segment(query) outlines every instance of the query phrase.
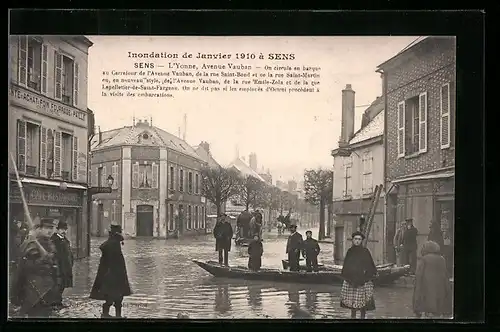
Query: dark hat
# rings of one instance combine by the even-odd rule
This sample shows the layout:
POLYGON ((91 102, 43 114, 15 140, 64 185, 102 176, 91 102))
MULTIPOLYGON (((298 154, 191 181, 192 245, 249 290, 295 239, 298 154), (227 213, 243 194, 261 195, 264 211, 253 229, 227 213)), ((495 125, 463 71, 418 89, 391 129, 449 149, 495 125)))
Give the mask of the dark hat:
POLYGON ((365 239, 365 235, 361 232, 359 231, 354 232, 351 236, 351 239, 354 239, 355 236, 361 236, 363 240, 365 239))
POLYGON ((311 233, 312 235, 312 231, 311 230, 308 230, 305 232, 306 234, 311 233))
POLYGON ((292 224, 288 227, 291 228, 297 228, 297 225, 293 224, 292 224))
POLYGON ((405 220, 408 224, 409 221, 409 223, 413 223, 413 219, 412 218, 408 218, 405 220))
POLYGON ((66 229, 67 231, 68 227, 68 224, 64 221, 59 221, 59 223, 57 225, 57 229, 66 229))
POLYGON ((115 233, 121 233, 122 231, 122 227, 121 225, 113 224, 111 225, 110 226, 110 232, 115 233))
POLYGON ((39 223, 40 227, 52 227, 56 226, 56 222, 55 219, 51 218, 41 218, 39 223))

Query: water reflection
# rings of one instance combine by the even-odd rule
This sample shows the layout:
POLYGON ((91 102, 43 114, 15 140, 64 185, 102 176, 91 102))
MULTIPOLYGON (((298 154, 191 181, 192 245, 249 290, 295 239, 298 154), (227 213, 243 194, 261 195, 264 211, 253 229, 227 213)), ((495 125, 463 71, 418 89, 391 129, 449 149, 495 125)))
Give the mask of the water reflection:
POLYGON ((231 310, 231 303, 229 290, 229 286, 227 285, 218 285, 215 297, 215 303, 214 307, 215 311, 219 313, 224 315, 225 314, 231 310))
POLYGON ((307 310, 313 315, 317 313, 318 293, 310 289, 306 289, 305 292, 305 305, 307 310))
POLYGON ((262 306, 262 285, 257 285, 251 284, 247 286, 248 295, 247 297, 248 301, 248 305, 254 310, 260 310, 262 306))

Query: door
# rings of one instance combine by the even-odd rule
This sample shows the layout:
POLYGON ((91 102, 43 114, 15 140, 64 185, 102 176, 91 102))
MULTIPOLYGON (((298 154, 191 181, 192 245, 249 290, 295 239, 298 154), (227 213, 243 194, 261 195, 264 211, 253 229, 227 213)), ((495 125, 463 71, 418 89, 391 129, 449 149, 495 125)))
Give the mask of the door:
POLYGON ((153 222, 154 218, 153 213, 153 206, 149 205, 138 205, 136 209, 137 209, 137 217, 136 215, 137 223, 136 227, 137 231, 137 236, 142 236, 153 237, 153 222))
POLYGON ((104 216, 104 211, 103 204, 99 204, 98 206, 98 210, 97 217, 98 218, 97 223, 97 236, 104 236, 103 228, 104 216))
POLYGON ((179 206, 179 210, 178 225, 176 225, 176 229, 178 230, 179 234, 183 234, 185 216, 184 215, 184 207, 181 203, 179 206))
POLYGON ((335 264, 339 264, 343 260, 344 244, 343 242, 344 238, 344 227, 335 227, 335 235, 334 256, 334 260, 335 264))

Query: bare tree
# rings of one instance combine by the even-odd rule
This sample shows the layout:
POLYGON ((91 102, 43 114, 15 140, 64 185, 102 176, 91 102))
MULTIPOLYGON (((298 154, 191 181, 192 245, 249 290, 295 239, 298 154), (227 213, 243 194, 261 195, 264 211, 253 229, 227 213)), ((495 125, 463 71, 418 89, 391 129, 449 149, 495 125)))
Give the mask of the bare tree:
POLYGON ((311 169, 309 170, 305 170, 304 175, 305 196, 307 201, 315 205, 319 205, 320 211, 320 225, 318 239, 322 240, 325 236, 325 217, 324 213, 325 207, 332 199, 333 189, 333 171, 322 169, 317 169, 315 170, 311 169))
POLYGON ((217 215, 220 215, 222 209, 222 205, 228 200, 237 194, 239 190, 240 179, 237 173, 232 169, 228 169, 221 167, 206 167, 201 170, 202 182, 202 193, 204 197, 216 205, 217 211, 217 215))
POLYGON ((239 182, 238 189, 238 193, 237 195, 241 204, 243 204, 247 211, 251 207, 257 207, 261 201, 262 193, 265 187, 263 182, 256 178, 252 176, 246 176, 239 182))

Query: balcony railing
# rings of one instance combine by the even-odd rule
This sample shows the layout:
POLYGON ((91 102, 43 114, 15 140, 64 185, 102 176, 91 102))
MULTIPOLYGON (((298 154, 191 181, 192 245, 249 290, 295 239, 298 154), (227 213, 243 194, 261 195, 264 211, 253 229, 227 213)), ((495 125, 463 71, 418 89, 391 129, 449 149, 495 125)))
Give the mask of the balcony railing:
POLYGON ((26 173, 27 175, 31 175, 35 176, 38 175, 38 170, 37 166, 28 166, 27 164, 26 169, 26 173))
POLYGON ((65 181, 70 181, 71 179, 71 173, 68 171, 63 171, 61 172, 62 176, 62 179, 65 181))

